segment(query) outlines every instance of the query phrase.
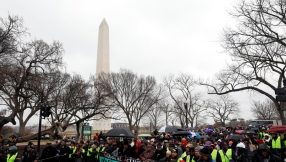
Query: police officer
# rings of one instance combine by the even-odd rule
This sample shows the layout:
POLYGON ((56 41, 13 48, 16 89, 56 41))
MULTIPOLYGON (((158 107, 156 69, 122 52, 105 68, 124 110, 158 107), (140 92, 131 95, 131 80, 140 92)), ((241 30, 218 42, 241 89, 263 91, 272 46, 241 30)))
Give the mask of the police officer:
POLYGON ((10 146, 8 150, 9 150, 7 156, 7 162, 20 162, 22 161, 21 156, 18 152, 17 149, 17 147, 13 145, 14 146, 10 146))
POLYGON ((272 137, 273 138, 269 141, 268 145, 270 146, 270 150, 273 154, 278 155, 280 155, 281 148, 285 145, 284 144, 281 138, 279 138, 281 137, 277 135, 279 134, 275 132, 271 132, 270 134, 272 137))

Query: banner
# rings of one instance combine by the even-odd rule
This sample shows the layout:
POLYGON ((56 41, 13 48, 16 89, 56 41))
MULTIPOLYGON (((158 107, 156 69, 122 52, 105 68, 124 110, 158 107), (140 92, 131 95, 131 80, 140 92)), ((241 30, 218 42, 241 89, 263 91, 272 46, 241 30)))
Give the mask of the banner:
MULTIPOLYGON (((121 158, 119 157, 110 156, 106 157, 102 156, 99 156, 99 162, 122 162, 121 158)), ((126 160, 125 158, 126 162, 141 162, 141 160, 137 160, 132 158, 126 158, 126 160)))

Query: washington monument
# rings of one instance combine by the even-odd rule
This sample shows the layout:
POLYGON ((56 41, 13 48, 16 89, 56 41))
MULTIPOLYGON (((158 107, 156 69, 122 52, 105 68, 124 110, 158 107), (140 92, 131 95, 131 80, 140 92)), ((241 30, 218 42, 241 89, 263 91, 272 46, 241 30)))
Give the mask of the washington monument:
MULTIPOLYGON (((99 27, 98 42, 97 58, 96 73, 97 76, 102 73, 106 73, 106 74, 110 73, 109 54, 109 27, 105 19, 103 19, 99 27)), ((102 119, 98 120, 94 120, 93 125, 93 130, 106 130, 106 131, 111 129, 111 119, 102 119)), ((110 116, 110 113, 107 113, 106 116, 110 116)))

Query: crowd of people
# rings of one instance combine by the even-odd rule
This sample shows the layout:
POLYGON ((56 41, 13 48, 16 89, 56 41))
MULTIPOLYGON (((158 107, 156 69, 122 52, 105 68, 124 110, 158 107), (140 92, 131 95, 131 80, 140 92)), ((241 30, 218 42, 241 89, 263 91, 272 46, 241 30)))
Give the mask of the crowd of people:
POLYGON ((3 143, 3 136, 0 135, 0 162, 37 162, 41 161, 48 162, 100 162, 107 161, 100 158, 103 157, 110 159, 110 161, 124 161, 135 160, 145 162, 226 162, 279 162, 286 161, 286 133, 283 139, 277 132, 267 132, 266 129, 262 129, 257 132, 244 134, 241 138, 232 139, 231 136, 236 135, 236 130, 231 128, 224 130, 211 132, 200 138, 188 136, 173 136, 172 133, 162 133, 154 132, 154 136, 139 139, 133 138, 115 138, 105 137, 103 133, 96 134, 92 140, 81 140, 77 142, 65 139, 58 140, 54 143, 48 142, 40 155, 35 149, 34 143, 30 142, 25 147, 23 152, 18 152, 17 146, 14 137, 10 136, 8 143, 3 143))

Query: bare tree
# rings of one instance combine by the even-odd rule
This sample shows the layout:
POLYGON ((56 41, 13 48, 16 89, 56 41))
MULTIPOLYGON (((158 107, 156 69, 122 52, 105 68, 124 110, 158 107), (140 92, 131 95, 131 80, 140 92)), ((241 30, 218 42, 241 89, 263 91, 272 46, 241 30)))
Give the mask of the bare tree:
POLYGON ((147 125, 151 123, 152 125, 152 129, 154 130, 156 129, 163 124, 164 120, 164 116, 162 115, 163 111, 162 109, 162 104, 160 102, 158 103, 154 105, 153 104, 154 108, 150 109, 150 111, 145 115, 144 120, 145 125, 147 125))
POLYGON ((143 117, 153 109, 155 104, 159 102, 163 97, 163 88, 157 84, 155 78, 151 76, 143 77, 145 76, 138 76, 131 71, 126 69, 122 69, 117 73, 112 73, 107 77, 104 75, 99 76, 103 83, 105 83, 105 87, 104 92, 111 94, 110 102, 122 112, 121 114, 126 117, 129 124, 129 128, 132 130, 139 127, 140 122, 143 117))
POLYGON ((268 99, 269 100, 267 100, 263 102, 257 101, 253 101, 251 108, 251 112, 255 114, 256 119, 265 120, 271 120, 279 118, 279 113, 275 105, 272 101, 268 99))
POLYGON ((7 19, 1 18, 0 19, 0 60, 3 61, 7 59, 12 55, 16 54, 21 49, 20 47, 23 43, 21 39, 26 34, 26 28, 23 27, 23 21, 21 17, 8 15, 7 19))
POLYGON ((284 0, 241 0, 237 5, 234 12, 230 13, 237 22, 237 28, 226 28, 223 37, 223 46, 226 51, 231 56, 232 62, 226 69, 220 72, 212 82, 207 82, 201 83, 209 88, 209 93, 221 95, 233 92, 237 92, 246 90, 259 93, 266 96, 268 98, 275 104, 277 110, 278 110, 283 123, 286 124, 286 119, 283 115, 283 111, 285 111, 286 107, 282 107, 279 102, 276 101, 275 96, 265 90, 265 86, 274 91, 277 88, 281 88, 282 80, 285 79, 286 62, 285 55, 286 40, 285 29, 286 21, 285 17, 286 7, 284 0))
POLYGON ((207 112, 214 120, 215 121, 219 121, 221 122, 224 127, 225 125, 226 120, 230 120, 232 116, 238 115, 239 111, 239 104, 232 99, 231 98, 229 95, 224 95, 222 96, 221 96, 217 99, 211 99, 208 101, 207 108, 207 112))
POLYGON ((4 68, 1 68, 0 73, 0 77, 3 79, 0 79, 0 98, 2 102, 6 105, 8 109, 11 113, 5 116, 0 116, 0 130, 6 124, 10 122, 15 125, 16 123, 16 118, 18 118, 20 127, 20 132, 22 132, 29 119, 39 110, 39 91, 41 88, 41 84, 43 81, 45 76, 55 70, 62 65, 61 59, 62 49, 62 45, 58 42, 54 42, 50 45, 41 40, 34 40, 36 41, 29 42, 22 46, 22 51, 10 56, 6 62, 0 62, 4 68), (23 119, 24 113, 28 109, 30 110, 27 117, 23 119))
MULTIPOLYGON (((165 119, 165 125, 167 126, 169 123, 169 121, 175 121, 171 119, 170 119, 174 113, 173 109, 173 105, 166 99, 164 100, 162 100, 161 105, 162 112, 164 113, 165 119)), ((173 126, 174 124, 174 122, 170 122, 172 123, 173 126)))
POLYGON ((200 99, 200 94, 197 94, 193 92, 194 88, 197 83, 195 79, 190 75, 186 74, 181 74, 177 77, 173 76, 175 75, 170 75, 169 77, 165 77, 163 82, 164 82, 165 87, 166 86, 169 93, 170 97, 174 102, 174 106, 178 109, 174 112, 176 112, 180 120, 182 127, 185 127, 186 120, 182 117, 184 113, 187 113, 188 120, 189 124, 190 123, 191 127, 193 127, 195 123, 196 117, 199 113, 204 111, 206 110, 203 106, 204 102, 200 99), (187 112, 186 111, 184 106, 184 102, 187 102, 187 112))

